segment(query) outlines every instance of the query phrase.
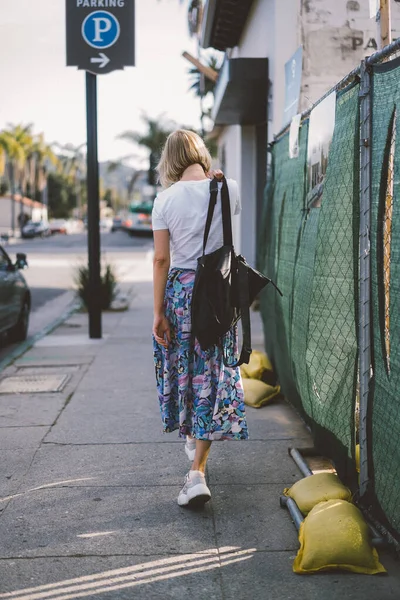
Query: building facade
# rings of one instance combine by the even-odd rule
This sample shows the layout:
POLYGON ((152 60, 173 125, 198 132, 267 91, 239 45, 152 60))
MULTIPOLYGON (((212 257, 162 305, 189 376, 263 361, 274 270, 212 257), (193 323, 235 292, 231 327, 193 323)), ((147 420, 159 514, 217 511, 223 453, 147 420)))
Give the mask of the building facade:
MULTIPOLYGON (((267 175, 267 144, 284 126, 285 88, 285 66, 301 45, 303 49, 299 111, 304 111, 358 65, 362 59, 377 50, 377 23, 370 16, 370 6, 368 0, 208 0, 205 5, 202 27, 201 41, 203 48, 214 48, 225 52, 225 60, 217 84, 213 113, 214 127, 213 135, 218 138, 220 164, 227 174, 238 181, 241 192, 243 213, 235 234, 237 245, 250 262, 255 263, 257 225, 260 221, 267 175)), ((394 39, 400 36, 400 1, 392 0, 392 34, 394 39)))
MULTIPOLYGON (((25 220, 39 221, 43 221, 47 222, 48 218, 48 212, 47 207, 43 204, 21 196, 17 194, 15 197, 14 211, 15 219, 15 229, 19 231, 22 214, 25 220)), ((11 195, 8 195, 0 197, 0 236, 7 236, 11 234, 11 229, 13 206, 13 201, 11 195)))

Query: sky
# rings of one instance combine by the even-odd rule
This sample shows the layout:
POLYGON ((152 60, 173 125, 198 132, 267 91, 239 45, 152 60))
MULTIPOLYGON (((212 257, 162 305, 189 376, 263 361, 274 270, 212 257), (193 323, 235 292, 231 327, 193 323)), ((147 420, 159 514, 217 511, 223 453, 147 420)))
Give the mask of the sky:
MULTIPOLYGON (((10 123, 33 123, 35 133, 43 132, 48 143, 57 142, 78 145, 86 141, 85 77, 83 72, 71 67, 66 68, 65 33, 65 0, 0 0, 0 129, 10 123)), ((144 127, 140 118, 142 111, 154 118, 165 112, 169 118, 188 126, 199 127, 199 100, 190 92, 187 72, 190 64, 180 56, 184 50, 197 54, 197 42, 189 37, 187 23, 187 3, 176 0, 136 0, 136 67, 98 77, 99 119, 99 160, 115 160, 136 150, 131 145, 115 138, 126 130, 142 131, 144 127)))

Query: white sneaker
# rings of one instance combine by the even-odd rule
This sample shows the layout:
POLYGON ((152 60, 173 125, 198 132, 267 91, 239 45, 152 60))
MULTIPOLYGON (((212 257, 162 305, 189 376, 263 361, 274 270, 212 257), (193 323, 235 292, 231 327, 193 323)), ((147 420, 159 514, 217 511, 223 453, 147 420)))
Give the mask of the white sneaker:
POLYGON ((184 485, 178 497, 178 505, 180 506, 201 507, 211 499, 211 492, 206 484, 205 475, 199 471, 191 471, 186 476, 184 485))
POLYGON ((193 462, 195 457, 196 445, 196 440, 192 438, 186 438, 185 448, 185 452, 190 462, 193 462))

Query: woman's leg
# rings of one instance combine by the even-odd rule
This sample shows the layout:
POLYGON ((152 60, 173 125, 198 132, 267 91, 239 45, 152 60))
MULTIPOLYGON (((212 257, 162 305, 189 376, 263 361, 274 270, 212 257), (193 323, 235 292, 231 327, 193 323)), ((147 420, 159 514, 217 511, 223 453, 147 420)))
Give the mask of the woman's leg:
POLYGON ((196 445, 195 458, 193 462, 191 470, 186 476, 184 485, 178 497, 178 505, 183 506, 201 507, 211 499, 211 493, 207 485, 205 478, 205 471, 207 460, 211 445, 210 441, 196 440, 196 445))
POLYGON ((202 440, 196 440, 196 451, 194 460, 192 465, 191 470, 201 471, 204 474, 207 462, 207 461, 211 446, 211 442, 202 440))

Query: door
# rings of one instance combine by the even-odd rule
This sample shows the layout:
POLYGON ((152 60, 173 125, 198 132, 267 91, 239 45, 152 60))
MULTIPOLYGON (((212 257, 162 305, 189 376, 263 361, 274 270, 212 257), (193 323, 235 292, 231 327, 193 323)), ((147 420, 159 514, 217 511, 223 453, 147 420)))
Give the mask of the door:
POLYGON ((19 275, 14 269, 9 257, 1 247, 0 249, 0 330, 3 331, 10 328, 16 324, 20 310, 20 296, 18 286, 16 285, 16 281, 19 275))
POLYGON ((8 324, 12 321, 13 288, 13 282, 10 276, 12 274, 10 270, 10 261, 0 247, 0 330, 3 331, 9 327, 7 326, 13 326, 8 324))

